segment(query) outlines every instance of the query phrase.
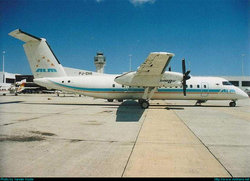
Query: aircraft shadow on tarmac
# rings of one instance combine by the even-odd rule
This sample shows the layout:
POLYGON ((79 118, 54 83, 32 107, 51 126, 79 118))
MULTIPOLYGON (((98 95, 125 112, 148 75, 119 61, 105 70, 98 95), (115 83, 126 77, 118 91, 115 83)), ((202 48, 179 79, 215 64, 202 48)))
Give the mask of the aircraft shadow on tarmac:
POLYGON ((94 104, 87 104, 81 103, 83 104, 73 103, 23 103, 26 104, 45 105, 59 105, 57 106, 64 105, 68 105, 73 106, 71 105, 80 106, 105 106, 105 108, 117 109, 116 114, 116 122, 138 122, 143 114, 145 110, 141 108, 138 102, 127 100, 129 101, 125 101, 122 103, 112 103, 94 104))
MULTIPOLYGON (((112 108, 116 109, 117 107, 116 116, 116 122, 139 122, 145 110, 146 109, 142 109, 137 101, 129 100, 127 100, 120 104, 121 103, 112 103, 94 104, 87 104, 81 103, 83 104, 73 103, 23 103, 26 104, 35 104, 54 105, 63 105, 90 106, 105 106, 105 108, 112 108)), ((187 107, 198 107, 196 108, 203 107, 227 107, 229 106, 219 105, 198 105, 200 106, 192 105, 173 105, 165 104, 167 105, 157 104, 151 104, 148 109, 156 109, 175 110, 184 110, 186 106, 187 107)))
POLYGON ((125 101, 119 106, 116 112, 116 122, 139 122, 139 121, 143 114, 145 110, 146 109, 142 109, 138 103, 139 102, 133 101, 125 101))
MULTIPOLYGON (((208 107, 228 107, 230 106, 220 105, 203 105, 205 104, 201 105, 189 105, 191 104, 183 105, 177 105, 179 104, 169 105, 170 104, 166 105, 162 105, 164 104, 158 105, 153 105, 155 104, 151 105, 150 105, 149 109, 163 109, 172 110, 170 109, 175 110, 175 109, 178 110, 184 110, 185 107, 192 107, 196 108, 195 107, 199 108, 200 107, 205 107, 203 108, 208 107)), ((237 106, 235 107, 240 107, 238 106, 237 106)))
POLYGON ((22 103, 24 101, 10 101, 8 102, 0 102, 0 104, 9 104, 18 103, 22 103))

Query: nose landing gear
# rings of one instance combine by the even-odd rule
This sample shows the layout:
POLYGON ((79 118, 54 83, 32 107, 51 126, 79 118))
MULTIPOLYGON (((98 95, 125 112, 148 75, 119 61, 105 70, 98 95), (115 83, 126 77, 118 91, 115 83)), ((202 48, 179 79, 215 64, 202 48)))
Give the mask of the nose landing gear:
POLYGON ((229 103, 230 108, 231 107, 235 107, 236 105, 236 103, 233 99, 232 102, 229 103))

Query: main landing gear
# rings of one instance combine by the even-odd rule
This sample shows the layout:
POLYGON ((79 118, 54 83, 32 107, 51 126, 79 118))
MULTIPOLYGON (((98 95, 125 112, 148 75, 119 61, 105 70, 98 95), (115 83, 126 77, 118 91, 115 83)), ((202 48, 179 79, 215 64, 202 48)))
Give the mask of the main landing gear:
POLYGON ((231 107, 235 107, 236 105, 236 101, 232 100, 233 101, 229 103, 230 108, 231 107))
POLYGON ((141 108, 146 109, 149 107, 149 101, 152 97, 154 93, 157 89, 157 87, 146 87, 144 90, 144 94, 142 95, 142 99, 139 99, 138 101, 141 107, 141 108))
POLYGON ((201 104, 206 102, 208 100, 197 100, 196 104, 194 105, 197 106, 201 106, 201 104))
POLYGON ((149 102, 148 101, 143 99, 140 99, 138 100, 141 107, 141 108, 146 109, 149 107, 149 102))

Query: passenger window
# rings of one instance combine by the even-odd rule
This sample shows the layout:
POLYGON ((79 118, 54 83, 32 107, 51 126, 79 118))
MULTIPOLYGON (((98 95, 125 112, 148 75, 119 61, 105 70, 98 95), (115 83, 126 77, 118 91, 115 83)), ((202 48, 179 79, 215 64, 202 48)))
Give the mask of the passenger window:
POLYGON ((115 84, 113 84, 112 87, 115 87, 115 84))
POLYGON ((64 81, 61 82, 64 83, 64 81))
POLYGON ((204 85, 204 88, 206 88, 206 85, 204 85))
POLYGON ((68 83, 70 83, 70 80, 68 80, 68 83))
POLYGON ((197 84, 197 88, 200 88, 199 84, 198 86, 197 84))
POLYGON ((190 89, 191 88, 194 86, 190 85, 190 89))

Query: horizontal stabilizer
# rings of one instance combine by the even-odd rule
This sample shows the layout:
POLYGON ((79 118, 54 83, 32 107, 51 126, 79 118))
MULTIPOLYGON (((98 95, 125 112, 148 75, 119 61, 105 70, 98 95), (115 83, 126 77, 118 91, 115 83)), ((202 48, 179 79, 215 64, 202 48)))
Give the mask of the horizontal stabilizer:
POLYGON ((21 29, 17 29, 9 33, 9 35, 20 40, 25 42, 34 41, 41 41, 41 38, 36 37, 20 30, 21 29))

